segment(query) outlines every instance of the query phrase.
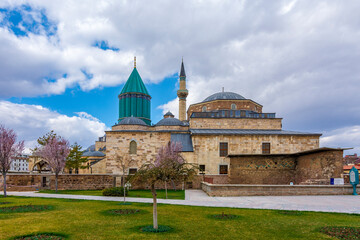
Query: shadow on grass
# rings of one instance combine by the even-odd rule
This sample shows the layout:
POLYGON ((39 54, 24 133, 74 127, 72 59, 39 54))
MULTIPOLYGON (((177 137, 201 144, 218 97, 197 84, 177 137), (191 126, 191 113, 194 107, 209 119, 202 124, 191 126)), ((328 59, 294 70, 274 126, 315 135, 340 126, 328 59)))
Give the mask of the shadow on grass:
POLYGON ((35 233, 26 235, 18 236, 10 238, 9 240, 47 240, 61 240, 66 239, 70 236, 69 235, 62 233, 43 232, 38 232, 40 233, 35 233))
POLYGON ((16 213, 33 212, 38 212, 42 211, 53 210, 54 208, 53 206, 49 205, 33 205, 29 204, 31 205, 23 205, 7 207, 1 207, 0 210, 0 214, 5 213, 16 213))
POLYGON ((229 214, 223 212, 220 214, 215 214, 207 215, 208 218, 218 220, 237 220, 244 219, 244 217, 239 215, 229 214))
POLYGON ((281 215, 296 216, 302 216, 306 213, 303 211, 299 211, 283 210, 278 210, 275 212, 281 215))

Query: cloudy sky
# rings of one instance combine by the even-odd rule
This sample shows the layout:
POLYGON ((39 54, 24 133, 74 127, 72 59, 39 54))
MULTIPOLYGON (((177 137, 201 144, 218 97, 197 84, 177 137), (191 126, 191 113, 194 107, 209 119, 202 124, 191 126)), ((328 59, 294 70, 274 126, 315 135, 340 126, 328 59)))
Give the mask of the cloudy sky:
POLYGON ((211 94, 222 90, 236 92, 263 105, 264 112, 276 112, 278 117, 283 117, 283 129, 288 130, 308 131, 323 133, 321 146, 356 148, 346 153, 360 152, 360 14, 360 1, 301 1, 223 1, 140 1, 96 0, 58 1, 36 0, 30 1, 0 0, 0 123, 16 130, 20 138, 26 140, 27 147, 33 146, 36 139, 52 129, 72 142, 76 141, 86 147, 116 122, 118 115, 118 104, 117 95, 133 69, 133 56, 137 55, 137 67, 152 96, 152 120, 155 124, 161 118, 164 111, 170 110, 176 115, 178 110, 176 95, 178 74, 182 57, 184 57, 189 89, 188 104, 199 102, 211 94))

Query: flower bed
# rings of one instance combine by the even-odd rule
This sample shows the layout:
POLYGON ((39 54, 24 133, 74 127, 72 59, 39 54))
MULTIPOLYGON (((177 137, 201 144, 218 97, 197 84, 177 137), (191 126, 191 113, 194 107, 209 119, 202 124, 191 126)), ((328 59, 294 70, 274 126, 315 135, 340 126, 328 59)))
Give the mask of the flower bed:
POLYGON ((113 210, 108 210, 108 213, 114 215, 130 215, 140 213, 140 210, 138 209, 111 209, 113 210))
POLYGON ((240 217, 237 215, 229 214, 225 214, 223 211, 222 214, 209 215, 213 218, 222 220, 235 219, 240 217))
POLYGON ((328 227, 323 227, 320 229, 320 233, 321 232, 332 237, 335 237, 339 239, 349 240, 356 239, 360 239, 360 228, 350 227, 344 227, 330 226, 326 226, 328 227))
POLYGON ((61 240, 66 239, 66 236, 62 234, 54 233, 39 233, 35 234, 31 234, 22 236, 17 236, 19 237, 12 238, 12 240, 61 240))

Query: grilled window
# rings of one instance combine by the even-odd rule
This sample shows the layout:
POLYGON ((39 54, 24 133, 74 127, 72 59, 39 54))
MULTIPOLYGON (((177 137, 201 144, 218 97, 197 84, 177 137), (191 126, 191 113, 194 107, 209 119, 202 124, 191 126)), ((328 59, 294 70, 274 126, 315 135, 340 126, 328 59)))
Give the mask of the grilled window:
POLYGON ((234 104, 231 104, 231 108, 232 110, 236 110, 236 104, 232 103, 234 104))
POLYGON ((262 143, 262 154, 270 154, 270 143, 262 143))
POLYGON ((199 171, 201 172, 205 172, 205 165, 199 165, 199 171))
POLYGON ((202 112, 206 112, 207 109, 206 106, 203 106, 202 108, 202 112))
POLYGON ((129 168, 129 175, 133 175, 137 172, 137 168, 129 168))
POLYGON ((220 145, 220 156, 223 157, 228 155, 228 143, 226 142, 221 142, 220 145))
POLYGON ((228 165, 220 165, 219 168, 219 174, 228 174, 228 165))
POLYGON ((137 152, 137 144, 133 139, 130 143, 130 147, 129 152, 131 154, 136 154, 137 152))

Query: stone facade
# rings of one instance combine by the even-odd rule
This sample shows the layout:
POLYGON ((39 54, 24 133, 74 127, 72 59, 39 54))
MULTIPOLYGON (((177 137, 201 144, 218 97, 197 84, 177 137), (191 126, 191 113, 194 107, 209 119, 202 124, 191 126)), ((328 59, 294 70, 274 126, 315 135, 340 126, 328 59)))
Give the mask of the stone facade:
POLYGON ((190 105, 187 112, 188 118, 189 120, 191 115, 194 112, 203 112, 203 108, 205 107, 208 112, 215 110, 224 109, 228 109, 228 110, 232 109, 230 105, 235 104, 236 108, 234 109, 238 110, 242 109, 243 110, 249 110, 260 113, 262 112, 262 108, 263 106, 249 99, 245 99, 243 100, 218 100, 206 102, 202 102, 195 104, 190 105))
POLYGON ((262 129, 275 130, 282 130, 282 118, 255 119, 251 118, 233 118, 235 119, 229 118, 190 118, 190 124, 191 128, 198 129, 259 129, 264 130, 262 129))

